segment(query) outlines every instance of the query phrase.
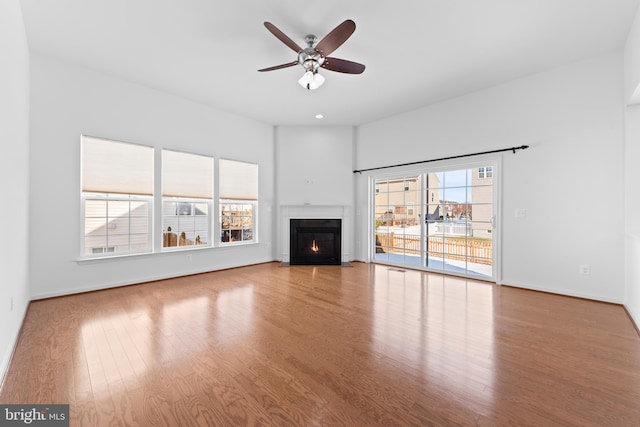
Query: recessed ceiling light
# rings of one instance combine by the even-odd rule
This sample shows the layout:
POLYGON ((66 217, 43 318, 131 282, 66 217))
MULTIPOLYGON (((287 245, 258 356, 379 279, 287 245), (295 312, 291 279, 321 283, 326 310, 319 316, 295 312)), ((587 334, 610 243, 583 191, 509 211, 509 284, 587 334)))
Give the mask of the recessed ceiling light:
POLYGON ((322 119, 324 116, 321 114, 316 114, 315 117, 317 119, 322 119))

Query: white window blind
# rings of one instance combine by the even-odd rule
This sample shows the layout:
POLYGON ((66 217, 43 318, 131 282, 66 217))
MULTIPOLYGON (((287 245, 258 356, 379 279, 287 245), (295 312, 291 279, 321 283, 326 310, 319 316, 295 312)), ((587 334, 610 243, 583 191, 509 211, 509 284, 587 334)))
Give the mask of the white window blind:
POLYGON ((147 195, 153 195, 153 148, 139 145, 109 140, 86 136, 82 136, 82 192, 147 195))
POLYGON ((258 200, 258 165, 244 162, 220 159, 219 166, 219 190, 221 199, 244 200, 258 200))
POLYGON ((205 156, 166 150, 162 150, 162 195, 165 197, 177 197, 188 198, 213 199, 213 158, 205 156))

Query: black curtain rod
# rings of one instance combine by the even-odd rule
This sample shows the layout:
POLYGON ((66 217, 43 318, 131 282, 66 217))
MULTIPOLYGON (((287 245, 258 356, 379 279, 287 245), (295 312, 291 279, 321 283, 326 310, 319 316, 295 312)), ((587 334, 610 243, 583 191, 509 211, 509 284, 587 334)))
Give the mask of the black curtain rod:
POLYGON ((489 151, 466 154, 453 156, 434 159, 400 164, 385 166, 371 168, 358 170, 354 170, 353 173, 361 173, 367 171, 377 170, 398 167, 406 166, 425 163, 454 159, 475 156, 502 152, 511 151, 515 154, 517 150, 523 150, 529 148, 529 145, 521 145, 523 146, 493 150, 489 151))

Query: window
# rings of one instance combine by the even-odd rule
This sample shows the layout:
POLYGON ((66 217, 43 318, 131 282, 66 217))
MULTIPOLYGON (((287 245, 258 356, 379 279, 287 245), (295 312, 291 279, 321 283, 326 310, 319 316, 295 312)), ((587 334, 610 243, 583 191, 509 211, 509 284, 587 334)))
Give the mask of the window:
POLYGON ((214 157, 163 149, 156 155, 155 149, 151 147, 82 135, 81 140, 81 258, 107 258, 127 254, 155 252, 153 250, 171 251, 257 241, 258 165, 241 161, 219 160, 219 185, 214 187, 214 157), (154 235, 154 212, 161 216, 161 224, 156 223, 158 235, 154 235), (154 182, 156 165, 159 169, 160 184, 154 182), (218 211, 219 228, 214 219, 218 211))
POLYGON ((221 204, 221 242, 226 243, 230 242, 253 241, 253 211, 254 205, 251 203, 232 203, 228 200, 221 204))
POLYGON ((151 207, 153 192, 153 148, 149 147, 86 136, 81 136, 81 179, 83 227, 82 255, 86 257, 107 256, 118 254, 148 252, 152 250, 151 239, 151 207))
POLYGON ((220 241, 224 244, 229 244, 233 242, 252 242, 257 240, 255 225, 255 219, 258 196, 258 165, 243 162, 221 159, 219 163, 220 219, 220 241))
POLYGON ((492 166, 488 166, 486 167, 479 167, 478 170, 478 178, 480 179, 491 178, 493 175, 493 168, 492 166))
POLYGON ((162 150, 162 182, 163 226, 163 248, 175 248, 211 245, 211 216, 213 196, 213 158, 204 156, 167 150, 162 150))
POLYGON ((111 253, 115 252, 115 247, 113 246, 109 246, 111 247, 101 247, 103 248, 97 247, 91 248, 92 252, 92 254, 111 253))
MULTIPOLYGON (((395 177, 391 179, 381 179, 373 181, 381 190, 373 195, 374 203, 373 209, 375 228, 375 260, 389 261, 392 248, 396 248, 396 242, 406 239, 417 242, 411 247, 406 247, 406 254, 407 258, 412 255, 419 255, 420 235, 415 231, 420 229, 420 209, 415 207, 420 207, 421 183, 421 176, 416 176, 395 177)), ((405 252, 403 248, 402 256, 404 260, 405 252)))

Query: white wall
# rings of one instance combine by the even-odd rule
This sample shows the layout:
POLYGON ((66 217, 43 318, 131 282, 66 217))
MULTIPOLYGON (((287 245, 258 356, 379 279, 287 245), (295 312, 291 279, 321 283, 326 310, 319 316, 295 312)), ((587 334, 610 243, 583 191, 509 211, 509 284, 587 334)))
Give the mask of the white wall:
POLYGON ((6 371, 29 301, 28 252, 28 219, 30 210, 28 201, 29 179, 29 53, 19 0, 5 0, 0 3, 0 146, 4 159, 0 168, 0 227, 5 240, 0 247, 0 272, 1 276, 0 305, 0 385, 6 371))
POLYGON ((628 311, 634 319, 636 325, 640 327, 640 215, 640 168, 638 168, 638 159, 640 159, 640 9, 639 9, 626 43, 624 60, 625 68, 625 93, 624 99, 627 104, 625 112, 625 224, 626 235, 625 292, 624 304, 628 311))
POLYGON ((628 35, 624 50, 625 91, 624 96, 625 103, 632 101, 636 103, 640 102, 640 7, 636 13, 635 19, 628 35))
MULTIPOLYGON (((350 126, 310 126, 306 127, 290 126, 281 126, 276 128, 276 184, 279 206, 347 206, 349 214, 343 221, 343 238, 349 239, 343 249, 353 247, 353 223, 350 213, 354 198, 353 177, 354 128, 350 126)), ((283 253, 284 245, 289 243, 282 235, 278 242, 278 255, 283 253)), ((350 260, 352 255, 349 251, 350 260)))
POLYGON ((640 104, 626 106, 625 119, 626 119, 625 152, 625 245, 625 290, 624 305, 633 318, 636 325, 640 327, 640 205, 640 169, 637 164, 640 157, 640 104))
POLYGON ((353 187, 347 183, 352 182, 353 152, 353 128, 349 126, 307 127, 281 126, 276 128, 276 159, 277 163, 276 180, 280 205, 302 205, 306 203, 321 205, 351 205, 353 201, 353 187))
POLYGON ((86 69, 37 55, 31 55, 31 123, 30 244, 32 297, 37 298, 140 282, 155 279, 274 260, 273 250, 274 156, 273 127, 86 69), (259 244, 222 248, 202 249, 186 252, 134 256, 110 260, 77 261, 80 254, 80 134, 89 135, 136 143, 258 163, 259 167, 259 244))
MULTIPOLYGON (((624 293, 623 277, 624 259, 623 217, 623 112, 621 98, 623 91, 621 53, 613 53, 569 65, 359 127, 356 145, 357 169, 463 154, 528 144, 528 150, 503 155, 503 189, 501 222, 503 231, 502 282, 506 284, 614 302, 622 302, 624 293), (590 265, 591 275, 579 275, 579 264, 590 265), (514 218, 515 209, 526 209, 526 217, 514 218)), ((366 242, 366 223, 367 201, 360 196, 366 193, 367 173, 357 177, 356 223, 361 224, 356 231, 356 242, 366 242)), ((366 244, 361 244, 358 259, 366 258, 366 244)))

